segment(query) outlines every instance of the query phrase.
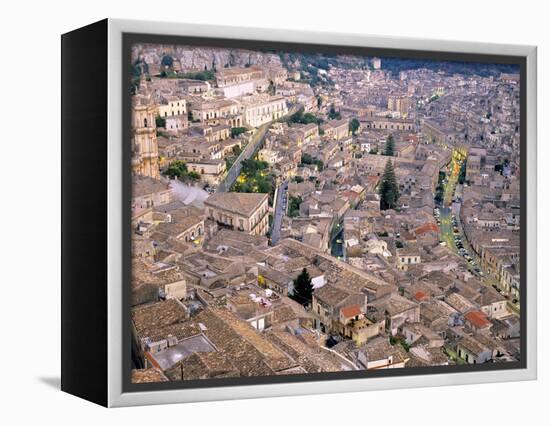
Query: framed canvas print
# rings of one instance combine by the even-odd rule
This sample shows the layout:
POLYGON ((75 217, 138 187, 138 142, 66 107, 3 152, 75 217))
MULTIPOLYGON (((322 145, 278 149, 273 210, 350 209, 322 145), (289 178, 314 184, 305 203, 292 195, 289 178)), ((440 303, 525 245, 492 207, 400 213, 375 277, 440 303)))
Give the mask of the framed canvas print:
POLYGON ((105 20, 62 35, 62 389, 105 406, 115 406, 535 379, 536 373, 536 51, 535 47, 114 20, 105 20))

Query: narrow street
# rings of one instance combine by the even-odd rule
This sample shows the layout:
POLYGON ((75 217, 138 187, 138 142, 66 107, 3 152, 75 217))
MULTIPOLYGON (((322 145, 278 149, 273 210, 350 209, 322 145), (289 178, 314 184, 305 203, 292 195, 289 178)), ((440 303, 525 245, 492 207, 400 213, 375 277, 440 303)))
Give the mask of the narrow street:
POLYGON ((277 197, 275 201, 274 211, 273 226, 271 234, 271 241, 272 245, 276 245, 280 238, 280 233, 282 224, 282 220, 286 210, 288 184, 289 183, 285 181, 278 186, 277 197))
MULTIPOLYGON (((440 236, 440 240, 457 255, 462 257, 468 262, 468 270, 473 274, 485 285, 494 287, 497 283, 495 278, 487 271, 482 266, 481 260, 476 252, 472 248, 464 234, 460 220, 459 215, 454 216, 452 206, 454 197, 457 189, 458 179, 460 173, 461 163, 454 158, 454 155, 449 167, 450 173, 444 186, 444 193, 442 206, 435 215, 439 220, 440 236)), ((519 304, 515 304, 509 299, 508 306, 511 311, 517 314, 519 313, 519 304)))
POLYGON ((331 240, 331 255, 339 259, 345 260, 344 256, 343 235, 343 227, 341 227, 341 229, 336 233, 335 234, 331 240))

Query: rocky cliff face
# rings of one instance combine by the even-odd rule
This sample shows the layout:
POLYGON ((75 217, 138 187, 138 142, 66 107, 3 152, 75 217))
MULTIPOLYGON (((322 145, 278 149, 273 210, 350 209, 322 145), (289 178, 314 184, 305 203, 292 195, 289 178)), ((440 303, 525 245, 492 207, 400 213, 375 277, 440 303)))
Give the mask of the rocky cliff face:
POLYGON ((215 48, 188 46, 137 44, 132 47, 132 60, 140 59, 150 65, 154 68, 159 66, 164 55, 170 55, 175 61, 175 66, 180 65, 182 71, 192 71, 210 69, 214 66, 219 70, 225 66, 238 67, 243 67, 247 65, 281 65, 280 57, 277 54, 252 51, 241 49, 215 48))

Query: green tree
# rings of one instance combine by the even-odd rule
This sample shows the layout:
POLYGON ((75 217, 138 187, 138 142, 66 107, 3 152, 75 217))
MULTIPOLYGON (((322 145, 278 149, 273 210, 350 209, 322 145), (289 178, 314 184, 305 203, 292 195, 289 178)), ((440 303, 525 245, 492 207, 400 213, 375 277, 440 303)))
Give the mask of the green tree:
POLYGON ((242 174, 248 177, 254 177, 259 172, 268 168, 268 163, 263 161, 252 159, 246 159, 241 161, 242 166, 241 171, 242 174))
POLYGON ((336 111, 334 107, 334 105, 331 105, 328 116, 329 119, 337 119, 337 120, 341 119, 341 115, 340 112, 336 111))
POLYGON ((310 304, 312 300, 313 288, 312 282, 309 274, 306 268, 303 268, 302 272, 298 276, 293 282, 293 291, 291 297, 293 299, 304 306, 306 306, 310 304))
POLYGON ((459 184, 464 184, 466 180, 466 159, 462 164, 459 172, 458 181, 459 184))
POLYGON ((302 203, 302 198, 298 196, 298 197, 291 196, 289 197, 288 208, 288 216, 291 217, 298 217, 300 213, 299 211, 301 203, 302 203))
POLYGON ((318 95, 316 99, 317 101, 317 108, 320 109, 322 107, 323 101, 322 97, 318 95))
POLYGON ((165 67, 166 68, 172 68, 173 64, 173 59, 170 55, 166 55, 166 54, 162 57, 161 61, 161 65, 165 67))
POLYGON ((177 160, 170 164, 164 173, 165 175, 170 177, 171 178, 179 177, 184 176, 187 172, 187 167, 186 165, 183 161, 177 160))
POLYGON ((268 93, 273 96, 276 92, 276 87, 273 81, 270 80, 268 88, 268 93))
POLYGON ((312 156, 306 153, 304 153, 303 155, 302 153, 301 162, 303 164, 313 164, 313 160, 312 156))
POLYGON ((242 150, 242 148, 238 145, 236 145, 232 147, 232 154, 235 156, 239 156, 241 154, 242 150))
POLYGON ((192 181, 199 181, 201 178, 200 174, 198 172, 192 171, 190 172, 188 172, 187 175, 188 179, 192 181))
POLYGON ((392 135, 389 135, 386 141, 384 154, 387 156, 394 156, 394 151, 395 147, 394 143, 394 139, 392 135))
POLYGON ((255 191, 253 192, 264 193, 268 193, 268 194, 272 192, 272 185, 270 181, 269 180, 262 176, 257 176, 256 179, 255 191))
POLYGON ((232 127, 231 130, 231 137, 234 138, 235 138, 241 134, 246 132, 247 131, 246 127, 232 127))
POLYGON ((207 69, 206 65, 205 64, 205 69, 204 71, 194 72, 190 72, 183 74, 183 78, 198 80, 205 81, 211 81, 215 79, 215 73, 212 71, 207 69))
POLYGON ((161 115, 157 115, 155 119, 156 123, 156 127, 159 128, 165 128, 166 126, 166 120, 165 118, 160 116, 161 115))
POLYGON ((360 122, 356 119, 358 118, 354 118, 350 121, 349 126, 349 131, 354 135, 355 135, 360 126, 360 122))
POLYGON ((381 210, 393 209, 397 206, 397 202, 399 198, 399 191, 395 174, 393 166, 391 159, 388 159, 384 171, 379 187, 379 193, 381 198, 380 202, 380 206, 381 210))
POLYGON ((311 113, 304 113, 304 109, 302 108, 290 116, 289 121, 291 123, 309 124, 312 123, 320 124, 324 121, 313 114, 311 113))

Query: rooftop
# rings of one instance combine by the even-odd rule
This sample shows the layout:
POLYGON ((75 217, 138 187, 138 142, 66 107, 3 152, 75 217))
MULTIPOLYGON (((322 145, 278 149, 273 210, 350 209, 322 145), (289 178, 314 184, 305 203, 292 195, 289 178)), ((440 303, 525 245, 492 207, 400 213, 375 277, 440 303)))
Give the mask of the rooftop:
POLYGON ((358 304, 354 304, 343 308, 341 310, 342 315, 346 318, 352 318, 357 316, 361 314, 361 310, 359 305, 358 304))
POLYGON ((155 368, 149 368, 145 369, 132 369, 131 383, 146 383, 165 382, 169 379, 159 370, 155 368))
POLYGON ((145 331, 155 329, 185 321, 186 317, 186 313, 182 304, 175 300, 171 299, 164 301, 158 302, 132 308, 132 319, 138 335, 140 335, 145 331))
POLYGON ((459 344, 464 348, 470 352, 476 355, 477 355, 486 350, 489 350, 484 345, 474 338, 470 336, 464 336, 461 340, 459 344))
POLYGON ((133 176, 132 189, 132 195, 134 198, 170 190, 169 184, 160 180, 145 176, 137 175, 133 176))
POLYGON ((472 311, 465 314, 465 319, 469 322, 475 327, 480 329, 481 328, 485 328, 491 326, 491 322, 489 321, 484 313, 480 311, 472 311))
POLYGON ((216 349, 208 339, 204 335, 200 334, 185 339, 177 344, 169 347, 162 351, 158 352, 150 353, 150 355, 162 370, 167 370, 183 359, 187 358, 195 353, 204 352, 214 352, 216 349))
POLYGON ((257 193, 243 193, 229 192, 227 193, 215 193, 209 196, 204 202, 205 206, 209 206, 221 209, 244 216, 249 217, 267 200, 269 194, 257 193))

